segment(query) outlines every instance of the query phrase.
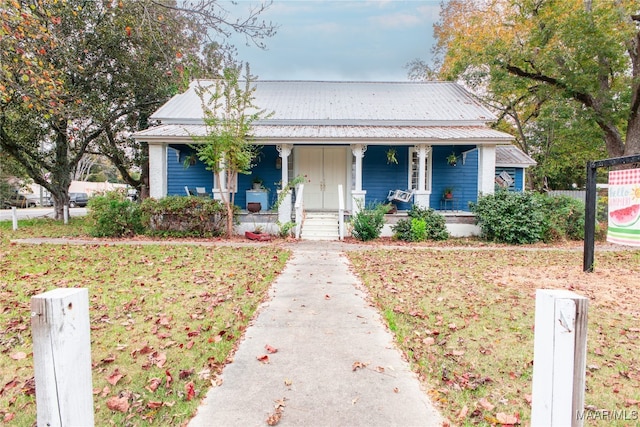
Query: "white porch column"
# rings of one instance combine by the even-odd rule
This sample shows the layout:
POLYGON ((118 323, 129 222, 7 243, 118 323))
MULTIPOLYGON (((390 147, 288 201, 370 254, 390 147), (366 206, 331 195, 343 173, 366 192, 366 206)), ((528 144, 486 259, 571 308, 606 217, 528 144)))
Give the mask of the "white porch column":
MULTIPOLYGON (((427 157, 431 151, 431 146, 424 144, 419 144, 414 147, 418 155, 418 177, 417 188, 414 194, 414 204, 420 207, 427 208, 429 207, 429 200, 431 192, 427 187, 426 182, 426 171, 427 157)), ((411 159, 408 160, 411 164, 411 159)))
POLYGON ((494 193, 495 183, 495 157, 496 145, 482 145, 478 147, 478 193, 485 195, 494 193))
MULTIPOLYGON (((221 169, 219 174, 220 178, 220 182, 216 182, 213 191, 213 198, 217 200, 222 200, 222 193, 225 193, 227 188, 226 177, 227 179, 226 170, 223 166, 224 162, 225 161, 221 160, 220 165, 221 169)), ((215 177, 214 180, 215 182, 215 177)))
MULTIPOLYGON (((283 144, 275 146, 279 153, 281 160, 281 190, 279 190, 278 194, 285 189, 288 183, 288 177, 289 173, 288 168, 288 159, 292 150, 292 145, 288 144, 283 144)), ((278 220, 282 225, 290 221, 291 221, 292 199, 291 191, 283 197, 283 199, 278 208, 278 220)))
POLYGON ((359 207, 365 208, 366 198, 365 200, 366 191, 362 189, 362 162, 367 146, 363 144, 355 144, 351 146, 352 152, 355 157, 355 189, 351 191, 352 201, 352 213, 355 214, 359 211, 359 207))
POLYGON ((164 198, 167 194, 167 146, 163 143, 149 143, 149 196, 156 199, 164 198))

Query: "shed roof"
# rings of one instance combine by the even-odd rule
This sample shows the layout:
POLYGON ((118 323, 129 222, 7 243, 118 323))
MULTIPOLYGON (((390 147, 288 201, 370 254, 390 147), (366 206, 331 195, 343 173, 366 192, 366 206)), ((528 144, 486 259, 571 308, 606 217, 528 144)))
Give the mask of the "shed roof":
POLYGON ((508 167, 509 166, 524 167, 535 166, 537 162, 517 147, 513 145, 500 145, 496 147, 496 166, 508 167))
MULTIPOLYGON (((261 109, 274 113, 269 119, 256 123, 310 125, 318 124, 387 126, 392 125, 423 125, 448 126, 483 125, 496 119, 492 113, 478 102, 458 84, 450 82, 352 82, 330 81, 256 81, 254 104, 261 109)), ((164 124, 180 124, 201 123, 203 114, 197 88, 213 87, 214 81, 210 80, 193 81, 187 91, 172 98, 150 117, 155 120, 159 120, 164 124)))

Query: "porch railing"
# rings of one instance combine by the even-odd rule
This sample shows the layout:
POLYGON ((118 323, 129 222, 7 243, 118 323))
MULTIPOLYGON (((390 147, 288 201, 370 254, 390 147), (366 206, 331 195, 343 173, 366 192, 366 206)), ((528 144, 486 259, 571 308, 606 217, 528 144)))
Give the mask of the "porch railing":
POLYGON ((299 240, 301 232, 304 219, 304 205, 303 201, 304 197, 303 196, 304 184, 299 184, 297 188, 296 194, 295 207, 295 224, 296 222, 295 231, 295 238, 299 240))
POLYGON ((338 186, 338 195, 339 207, 338 211, 339 231, 339 240, 344 240, 344 217, 345 207, 343 191, 343 187, 340 183, 338 186))

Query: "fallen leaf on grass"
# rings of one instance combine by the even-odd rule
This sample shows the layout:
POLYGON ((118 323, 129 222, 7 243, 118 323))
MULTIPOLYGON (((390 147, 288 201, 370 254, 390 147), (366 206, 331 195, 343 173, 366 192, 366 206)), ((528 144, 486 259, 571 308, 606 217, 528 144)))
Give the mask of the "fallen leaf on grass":
POLYGON ((185 385, 186 399, 187 401, 191 401, 195 396, 195 387, 193 382, 190 382, 185 385))
POLYGON ((496 414, 496 418, 501 424, 512 425, 516 425, 520 423, 519 417, 515 415, 512 415, 501 412, 496 414))
POLYGON ((7 423, 13 420, 15 416, 15 414, 13 413, 5 413, 4 417, 3 418, 3 422, 7 423))
POLYGON ((6 391, 11 389, 17 386, 18 384, 18 379, 19 378, 15 377, 13 379, 6 383, 2 389, 0 389, 0 396, 6 391))
POLYGON ((492 411, 495 407, 496 406, 492 404, 485 398, 480 398, 478 402, 480 406, 484 409, 488 411, 492 411))
POLYGON ((469 409, 467 405, 464 405, 459 412, 457 416, 457 419, 461 420, 467 417, 467 416, 469 409))
POLYGON ((183 380, 189 377, 193 374, 195 369, 193 368, 192 368, 188 370, 180 370, 179 375, 179 379, 182 380, 183 380))
POLYGON ((155 409, 159 408, 163 406, 163 402, 159 401, 150 401, 147 403, 147 407, 151 409, 155 409))
POLYGON ((115 386, 124 375, 125 374, 120 373, 118 368, 116 368, 110 375, 106 377, 107 382, 113 386, 115 386))
POLYGON ((27 357, 26 353, 22 352, 17 352, 10 355, 11 359, 17 360, 21 360, 26 358, 27 357))
POLYGON ((166 387, 168 388, 170 387, 172 382, 173 382, 173 378, 169 370, 167 370, 165 371, 166 377, 166 387))
POLYGON ((161 379, 159 378, 152 378, 149 380, 149 384, 145 388, 151 392, 155 392, 157 390, 161 383, 161 379))
POLYGON ((106 403, 108 408, 113 411, 117 411, 125 413, 129 410, 129 405, 128 398, 125 396, 122 397, 114 396, 109 398, 106 403))
POLYGON ((267 344, 265 347, 266 351, 271 354, 276 353, 278 350, 275 348, 267 344))

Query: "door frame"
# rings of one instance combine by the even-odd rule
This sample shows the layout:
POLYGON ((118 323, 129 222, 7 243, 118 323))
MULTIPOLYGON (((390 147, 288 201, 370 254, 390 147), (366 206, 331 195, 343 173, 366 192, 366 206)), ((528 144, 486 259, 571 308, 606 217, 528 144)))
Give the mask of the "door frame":
MULTIPOLYGON (((350 145, 294 145, 292 152, 293 152, 293 164, 294 176, 305 175, 301 169, 300 158, 299 151, 306 149, 304 148, 340 149, 344 151, 344 168, 345 178, 343 184, 345 209, 351 209, 351 191, 353 179, 352 172, 353 174, 353 157, 350 145)), ((335 208, 327 208, 317 209, 320 211, 338 211, 337 205, 335 208)), ((324 167, 322 171, 324 177, 324 167)))

